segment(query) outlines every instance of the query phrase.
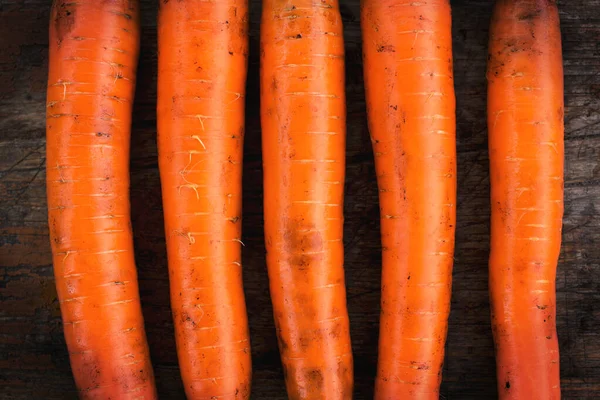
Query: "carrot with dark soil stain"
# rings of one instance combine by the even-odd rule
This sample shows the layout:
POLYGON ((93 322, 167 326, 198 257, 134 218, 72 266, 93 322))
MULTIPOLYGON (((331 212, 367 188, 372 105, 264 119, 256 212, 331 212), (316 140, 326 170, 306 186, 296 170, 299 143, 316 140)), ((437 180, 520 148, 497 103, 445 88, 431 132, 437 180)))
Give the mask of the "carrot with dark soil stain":
POLYGON ((158 25, 158 99, 157 103, 159 166, 162 188, 170 279, 171 301, 179 363, 187 399, 249 399, 252 375, 248 326, 242 280, 241 250, 242 204, 242 172, 245 94, 248 48, 248 0, 184 0, 161 2, 158 25))
POLYGON ((261 29, 261 107, 264 183, 265 236, 270 287, 280 351, 289 399, 351 399, 353 386, 353 369, 343 267, 343 199, 345 164, 345 113, 343 32, 338 0, 264 0, 261 29))
POLYGON ((491 249, 489 269, 489 281, 494 339, 496 347, 498 390, 501 399, 560 399, 560 388, 558 343, 556 333, 556 301, 555 286, 557 263, 560 249, 563 206, 564 125, 563 120, 563 77, 559 17, 555 2, 548 0, 499 0, 496 4, 490 28, 488 67, 488 116, 491 196, 491 249))
POLYGON ((81 0, 77 2, 54 1, 51 11, 49 53, 49 73, 47 93, 47 156, 46 163, 49 224, 56 284, 73 374, 82 399, 156 399, 156 392, 140 304, 130 219, 129 186, 129 160, 131 116, 139 49, 139 21, 137 1, 114 0, 110 1, 81 0))
POLYGON ((412 399, 438 399, 450 307, 456 209, 456 154, 455 101, 453 81, 451 25, 451 13, 449 0, 431 0, 423 3, 410 0, 362 0, 361 19, 363 37, 364 71, 368 118, 377 175, 381 216, 382 264, 382 290, 378 365, 374 397, 379 400, 412 399))

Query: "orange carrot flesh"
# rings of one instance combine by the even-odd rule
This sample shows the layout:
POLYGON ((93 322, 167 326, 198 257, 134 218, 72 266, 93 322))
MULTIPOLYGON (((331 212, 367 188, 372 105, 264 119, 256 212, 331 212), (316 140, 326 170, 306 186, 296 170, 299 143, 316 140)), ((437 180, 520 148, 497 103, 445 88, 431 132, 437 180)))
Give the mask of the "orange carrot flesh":
POLYGON ((382 261, 382 292, 378 364, 375 392, 375 399, 438 399, 449 313, 455 230, 456 176, 455 105, 452 66, 451 15, 449 0, 434 0, 426 2, 364 0, 360 11, 363 36, 364 72, 369 128, 374 151, 381 213, 382 261))
POLYGON ((491 23, 488 64, 488 115, 491 197, 491 249, 489 275, 493 330, 496 349, 498 387, 500 399, 560 399, 558 344, 555 325, 556 305, 555 284, 557 263, 560 249, 563 206, 563 77, 559 20, 556 4, 550 0, 500 0, 496 4, 491 23))
POLYGON ((261 29, 261 107, 264 183, 264 207, 267 262, 274 315, 289 399, 351 399, 353 386, 353 369, 343 267, 343 198, 345 167, 345 113, 343 32, 338 2, 334 0, 321 1, 307 0, 264 0, 261 29))
POLYGON ((249 399, 251 383, 251 364, 248 326, 242 280, 241 253, 242 170, 245 92, 248 49, 248 5, 246 0, 210 1, 189 0, 161 2, 158 26, 158 44, 159 54, 157 107, 159 163, 162 188, 170 279, 171 301, 181 374, 188 399, 249 399))
POLYGON ((53 3, 50 22, 49 69, 47 96, 47 188, 50 233, 57 290, 71 365, 80 397, 84 399, 156 399, 154 381, 140 303, 131 232, 129 194, 129 157, 131 116, 139 48, 139 28, 138 5, 136 1, 98 1, 84 0, 72 2, 58 0, 53 3))

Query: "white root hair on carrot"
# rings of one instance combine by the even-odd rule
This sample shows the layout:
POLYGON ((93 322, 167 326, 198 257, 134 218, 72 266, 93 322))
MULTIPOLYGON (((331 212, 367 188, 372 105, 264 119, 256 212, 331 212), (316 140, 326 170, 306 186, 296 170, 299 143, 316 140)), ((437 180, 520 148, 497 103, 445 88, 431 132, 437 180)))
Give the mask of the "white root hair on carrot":
POLYGON ((205 130, 205 129, 202 117, 201 115, 196 115, 196 116, 198 119, 201 125, 203 133, 205 130))
POLYGON ((198 135, 192 135, 191 138, 196 140, 200 143, 204 150, 206 150, 207 149, 205 145, 201 139, 198 135))

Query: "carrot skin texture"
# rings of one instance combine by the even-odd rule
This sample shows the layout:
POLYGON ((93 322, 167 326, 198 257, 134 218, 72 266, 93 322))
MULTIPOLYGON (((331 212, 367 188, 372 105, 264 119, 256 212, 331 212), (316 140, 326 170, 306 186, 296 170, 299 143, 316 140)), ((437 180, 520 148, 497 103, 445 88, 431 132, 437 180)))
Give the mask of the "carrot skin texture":
POLYGON ((346 300, 343 261, 343 197, 345 170, 345 114, 343 30, 338 2, 334 0, 316 2, 312 0, 264 0, 261 27, 261 111, 263 156, 265 237, 270 288, 279 345, 289 399, 351 399, 353 387, 353 368, 346 300))
POLYGON ((142 316, 134 257, 130 217, 129 190, 129 157, 131 116, 139 48, 139 18, 137 1, 97 1, 83 0, 75 3, 57 0, 52 5, 49 35, 49 73, 47 93, 47 183, 48 213, 55 279, 71 366, 81 399, 156 399, 154 379, 142 316))
POLYGON ((159 10, 158 39, 159 56, 157 105, 159 162, 164 210, 170 280, 171 299, 179 363, 187 399, 248 399, 250 395, 252 370, 248 326, 242 280, 241 253, 242 171, 245 92, 248 49, 248 0, 213 1, 187 0, 162 3, 159 10))
POLYGON ((434 0, 422 3, 403 0, 386 1, 364 0, 361 4, 365 85, 369 128, 374 151, 381 213, 382 257, 382 293, 378 366, 375 390, 375 399, 438 399, 449 313, 455 230, 456 176, 455 103, 452 67, 451 12, 448 0, 434 0))
POLYGON ((491 195, 491 247, 489 274, 492 325, 496 350, 498 389, 500 399, 560 399, 559 359, 555 320, 556 312, 555 279, 561 239, 563 204, 564 124, 562 55, 558 12, 555 2, 548 0, 499 0, 496 4, 491 22, 488 63, 488 117, 491 195))

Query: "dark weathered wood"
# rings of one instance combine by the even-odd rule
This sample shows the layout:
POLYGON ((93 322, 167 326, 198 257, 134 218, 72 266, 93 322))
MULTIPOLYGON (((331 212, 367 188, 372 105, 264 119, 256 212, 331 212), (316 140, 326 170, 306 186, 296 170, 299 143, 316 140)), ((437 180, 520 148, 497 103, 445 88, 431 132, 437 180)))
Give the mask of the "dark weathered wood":
MULTIPOLYGON (((49 0, 0 0, 0 283, 0 399, 68 399, 76 397, 64 342, 53 279, 46 221, 44 125, 49 0)), ((558 328, 560 341, 562 383, 564 399, 590 399, 600 397, 600 149, 600 0, 573 0, 561 6, 566 82, 566 204, 562 252, 558 282, 558 328)), ((495 371, 487 288, 487 263, 489 244, 489 190, 485 106, 485 63, 491 0, 453 0, 455 71, 458 125, 459 185, 457 241, 453 299, 442 395, 449 399, 495 399, 495 371)), ((371 399, 375 371, 378 329, 380 270, 379 220, 374 167, 366 123, 361 61, 358 0, 341 0, 347 53, 348 133, 345 240, 348 296, 356 371, 356 399, 371 399)), ((132 141, 132 217, 144 313, 161 399, 183 399, 172 330, 155 136, 156 56, 156 1, 143 1, 143 37, 132 141)), ((284 399, 285 395, 269 300, 262 231, 262 182, 258 99, 259 1, 252 0, 251 52, 247 104, 244 189, 244 275, 251 329, 254 368, 253 399, 284 399)))

